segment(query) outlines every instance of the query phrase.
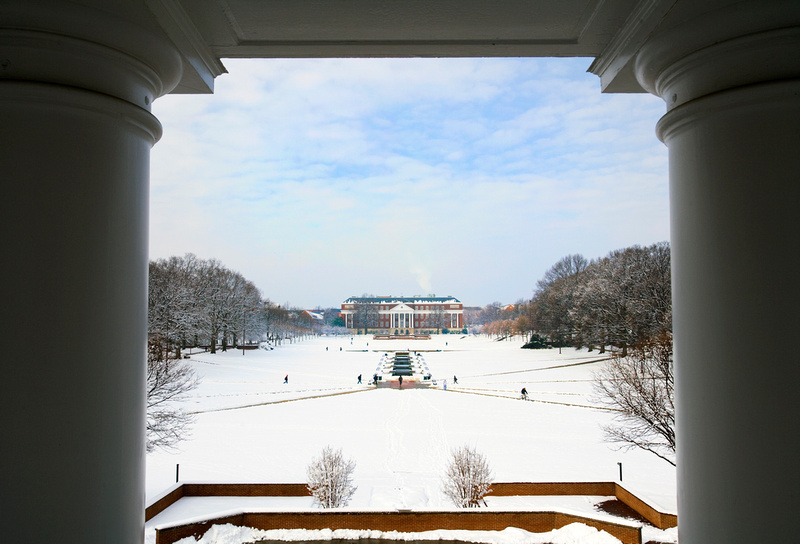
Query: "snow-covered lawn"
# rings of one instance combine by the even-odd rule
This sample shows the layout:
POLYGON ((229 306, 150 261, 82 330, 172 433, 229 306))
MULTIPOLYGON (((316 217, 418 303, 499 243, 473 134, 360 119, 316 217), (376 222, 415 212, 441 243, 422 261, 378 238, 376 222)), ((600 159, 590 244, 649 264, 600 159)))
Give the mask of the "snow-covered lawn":
MULTIPOLYGON (((418 341, 373 340, 371 336, 323 337, 265 350, 194 354, 189 360, 203 380, 185 407, 197 414, 192 436, 172 452, 156 452, 147 456, 147 504, 175 482, 176 464, 180 465, 181 481, 226 482, 305 482, 307 465, 329 444, 357 462, 354 479, 358 488, 347 510, 437 510, 453 508, 441 492, 441 478, 452 448, 470 444, 486 456, 494 471, 495 481, 619 481, 619 462, 623 464, 623 485, 663 511, 676 512, 675 469, 661 459, 641 451, 618 451, 603 440, 601 425, 610 421, 612 413, 592 408, 591 379, 603 356, 583 350, 522 350, 520 340, 496 342, 483 337, 440 336, 418 341), (377 389, 367 385, 385 349, 421 350, 438 386, 428 389, 377 389), (527 388, 531 401, 518 400, 522 386, 527 388)), ((213 499, 183 500, 147 523, 147 538, 152 541, 154 525, 233 508, 252 507, 213 499)), ((258 508, 300 510, 312 508, 310 499, 270 499, 258 508)), ((489 509, 544 508, 538 504, 520 505, 520 497, 489 497, 489 509)), ((553 507, 591 511, 594 504, 579 505, 555 497, 553 507)), ((598 534, 564 542, 608 543, 598 534)), ((243 542, 235 539, 217 536, 215 542, 243 542)), ((659 537, 674 539, 674 532, 659 537)), ((540 542, 529 535, 525 542, 540 542)))

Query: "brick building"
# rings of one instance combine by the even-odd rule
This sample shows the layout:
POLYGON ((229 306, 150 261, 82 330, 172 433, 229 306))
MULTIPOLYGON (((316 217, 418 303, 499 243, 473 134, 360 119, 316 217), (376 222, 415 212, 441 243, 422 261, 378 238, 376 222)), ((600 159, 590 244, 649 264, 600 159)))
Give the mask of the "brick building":
POLYGON ((347 328, 355 332, 366 329, 370 332, 382 334, 412 334, 438 332, 444 329, 464 329, 463 303, 453 297, 388 297, 350 297, 341 304, 341 315, 347 328))

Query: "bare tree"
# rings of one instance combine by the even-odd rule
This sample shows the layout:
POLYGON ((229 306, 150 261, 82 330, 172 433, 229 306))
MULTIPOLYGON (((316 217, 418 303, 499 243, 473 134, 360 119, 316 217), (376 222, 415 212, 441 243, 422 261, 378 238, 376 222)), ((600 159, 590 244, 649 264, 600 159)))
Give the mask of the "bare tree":
POLYGON ((146 397, 147 405, 146 452, 151 452, 157 448, 168 449, 176 444, 188 435, 193 417, 180 408, 177 404, 200 383, 194 371, 188 364, 176 358, 169 342, 164 337, 152 336, 148 340, 146 397))
POLYGON ((307 488, 314 498, 314 502, 324 508, 334 508, 346 506, 357 488, 352 481, 352 474, 356 465, 354 460, 344 458, 341 449, 335 450, 330 446, 326 446, 319 458, 315 458, 307 468, 307 488))
POLYGON ((492 473, 485 457, 470 446, 464 446, 453 451, 451 461, 446 471, 443 483, 443 492, 457 507, 479 507, 481 502, 485 502, 483 497, 491 491, 492 473))
POLYGON ((446 322, 446 318, 447 314, 443 304, 435 304, 432 309, 430 316, 431 320, 431 324, 437 328, 437 334, 440 333, 443 328, 445 328, 446 322))
POLYGON ((500 319, 499 315, 500 315, 502 304, 499 302, 495 301, 484 307, 480 311, 475 322, 477 324, 484 324, 492 322, 500 319))
POLYGON ((594 390, 597 398, 603 405, 619 411, 614 423, 603 427, 607 440, 621 445, 623 449, 638 448, 651 452, 674 466, 675 442, 674 378, 671 334, 665 333, 655 339, 632 349, 629 357, 615 356, 595 375, 594 390))
POLYGON ((367 334, 370 328, 374 328, 377 326, 379 313, 378 306, 370 301, 370 299, 364 298, 360 299, 356 299, 354 317, 354 326, 359 329, 364 328, 364 334, 367 334))

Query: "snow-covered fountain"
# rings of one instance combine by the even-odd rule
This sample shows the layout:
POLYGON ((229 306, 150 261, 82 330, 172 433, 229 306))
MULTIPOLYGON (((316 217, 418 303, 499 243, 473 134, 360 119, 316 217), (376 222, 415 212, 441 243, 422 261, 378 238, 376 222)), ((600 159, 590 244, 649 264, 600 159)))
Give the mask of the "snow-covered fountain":
POLYGON ((385 352, 381 358, 374 374, 372 383, 379 387, 407 388, 416 387, 426 387, 434 384, 431 373, 422 355, 417 352, 403 351, 385 352))

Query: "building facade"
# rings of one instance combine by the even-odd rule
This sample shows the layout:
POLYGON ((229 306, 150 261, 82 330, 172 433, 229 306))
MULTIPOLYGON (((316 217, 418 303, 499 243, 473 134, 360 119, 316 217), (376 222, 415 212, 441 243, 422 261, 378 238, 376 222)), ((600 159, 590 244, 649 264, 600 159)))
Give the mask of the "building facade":
POLYGON ((440 332, 444 330, 460 330, 464 328, 463 304, 455 297, 398 297, 389 296, 385 297, 350 297, 341 304, 341 315, 346 328, 354 332, 364 331, 382 334, 416 334, 440 332))

